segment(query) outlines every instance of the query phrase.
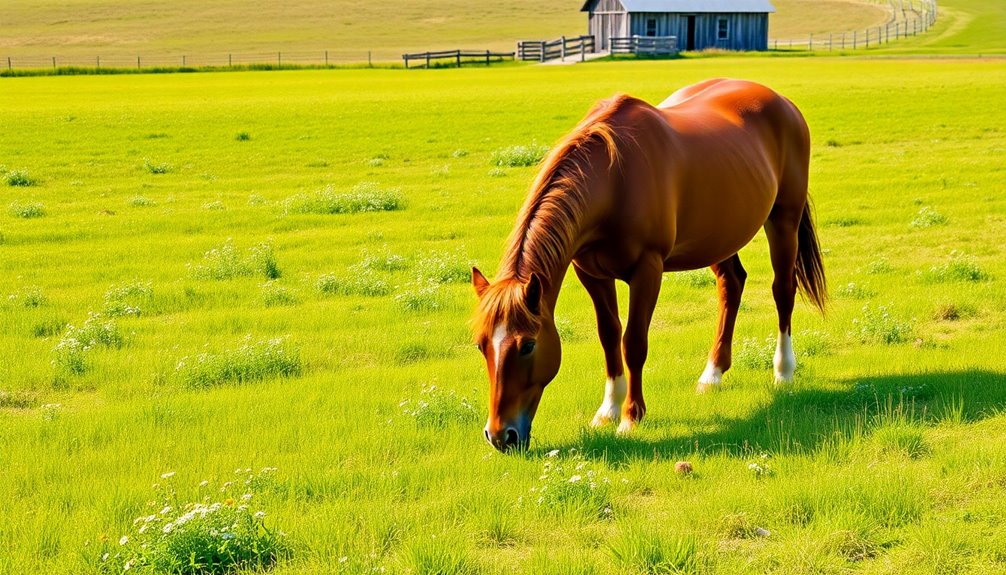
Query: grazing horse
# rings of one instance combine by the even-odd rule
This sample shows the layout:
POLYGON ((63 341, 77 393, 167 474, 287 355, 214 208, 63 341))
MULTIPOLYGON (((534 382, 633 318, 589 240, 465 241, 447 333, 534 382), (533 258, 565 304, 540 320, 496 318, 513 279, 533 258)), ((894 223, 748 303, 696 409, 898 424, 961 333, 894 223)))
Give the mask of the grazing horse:
POLYGON ((553 314, 563 280, 570 263, 593 302, 608 373, 603 402, 592 421, 596 427, 620 418, 619 433, 631 431, 646 413, 641 379, 648 349, 648 331, 664 272, 710 267, 716 276, 719 299, 719 318, 715 340, 697 390, 715 389, 730 366, 733 331, 746 276, 737 253, 764 227, 768 240, 774 276, 772 290, 778 313, 778 336, 774 365, 776 382, 791 381, 796 365, 791 340, 791 317, 797 287, 822 311, 827 297, 823 265, 808 198, 809 130, 796 105, 765 86, 745 81, 715 79, 681 89, 657 107, 623 94, 598 103, 575 129, 555 145, 543 162, 510 236, 495 283, 473 267, 472 282, 480 301, 473 321, 474 337, 485 359, 490 382, 486 440, 500 450, 528 445, 531 425, 544 390, 560 369, 561 348, 553 314), (615 279, 629 285, 629 308, 624 336, 617 308, 615 279))

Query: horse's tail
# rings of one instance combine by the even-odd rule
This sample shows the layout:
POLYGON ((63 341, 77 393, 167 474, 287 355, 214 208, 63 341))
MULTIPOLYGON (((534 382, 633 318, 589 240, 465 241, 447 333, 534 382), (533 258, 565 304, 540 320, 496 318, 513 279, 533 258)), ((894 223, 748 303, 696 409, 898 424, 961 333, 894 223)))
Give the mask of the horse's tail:
POLYGON ((798 230, 798 249, 795 270, 799 288, 806 297, 824 314, 828 297, 826 281, 819 243, 813 220, 811 202, 809 196, 803 211, 798 230))

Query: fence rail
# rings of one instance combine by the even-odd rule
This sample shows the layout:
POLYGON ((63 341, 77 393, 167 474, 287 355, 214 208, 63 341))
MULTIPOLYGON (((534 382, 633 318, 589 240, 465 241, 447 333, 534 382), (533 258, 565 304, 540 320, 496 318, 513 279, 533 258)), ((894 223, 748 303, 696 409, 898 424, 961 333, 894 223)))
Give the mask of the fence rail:
POLYGON ((423 67, 430 68, 432 63, 437 60, 453 60, 459 68, 465 63, 483 63, 488 66, 492 61, 502 61, 507 58, 515 58, 515 52, 493 52, 489 50, 480 51, 476 50, 459 50, 433 51, 401 54, 405 68, 410 68, 410 61, 417 61, 424 62, 423 67))
POLYGON ((673 55, 678 54, 677 37, 673 36, 658 37, 642 36, 636 36, 627 37, 614 37, 610 38, 611 54, 660 55, 673 55))
POLYGON ((586 59, 586 54, 595 52, 595 40, 593 35, 584 35, 572 38, 564 36, 552 41, 545 41, 531 40, 518 42, 517 53, 517 59, 524 61, 534 61, 543 62, 555 59, 564 59, 568 57, 580 55, 582 61, 586 59))
POLYGON ((921 0, 919 8, 915 8, 914 3, 910 0, 889 0, 892 7, 892 17, 886 24, 857 31, 815 35, 811 34, 806 38, 784 40, 775 38, 769 42, 769 47, 775 50, 803 50, 810 51, 821 50, 825 51, 866 49, 924 33, 934 25, 937 19, 937 11, 936 0, 921 0))
POLYGON ((184 68, 258 66, 318 66, 387 64, 398 60, 401 53, 386 51, 319 50, 315 51, 279 51, 271 52, 159 55, 126 55, 122 54, 93 56, 26 56, 12 55, 0 56, 0 71, 72 68, 111 69, 129 69, 138 70, 160 68, 184 68))

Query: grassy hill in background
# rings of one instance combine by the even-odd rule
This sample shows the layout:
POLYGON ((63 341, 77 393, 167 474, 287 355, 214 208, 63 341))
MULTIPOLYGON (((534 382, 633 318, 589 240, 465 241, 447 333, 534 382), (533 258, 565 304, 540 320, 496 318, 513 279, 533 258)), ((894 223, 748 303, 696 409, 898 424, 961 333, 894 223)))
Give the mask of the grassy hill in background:
MULTIPOLYGON (((462 0, 365 2, 301 0, 279 3, 262 0, 219 0, 212 2, 183 0, 167 3, 150 0, 71 0, 67 2, 37 0, 5 4, 0 10, 0 55, 80 57, 224 52, 249 53, 268 51, 374 51, 376 57, 395 58, 403 51, 463 47, 513 50, 515 40, 545 38, 585 33, 587 26, 580 0, 545 2, 514 0, 479 4, 462 0)), ((848 0, 774 0, 778 12, 771 17, 771 37, 784 38, 857 29, 884 23, 888 13, 878 5, 848 0)))

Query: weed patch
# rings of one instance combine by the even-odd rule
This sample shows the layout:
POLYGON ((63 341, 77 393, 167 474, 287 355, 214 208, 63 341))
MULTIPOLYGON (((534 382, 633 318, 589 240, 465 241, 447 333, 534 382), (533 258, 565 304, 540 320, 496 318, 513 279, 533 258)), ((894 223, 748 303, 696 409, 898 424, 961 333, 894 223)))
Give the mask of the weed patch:
POLYGON ((383 189, 372 183, 360 183, 347 193, 338 193, 330 186, 312 193, 295 195, 286 199, 283 204, 286 214, 318 214, 325 215, 388 211, 400 210, 404 208, 404 202, 398 189, 383 189))
POLYGON ((268 279, 278 279, 281 274, 270 243, 262 243, 243 252, 236 249, 232 241, 228 239, 221 247, 212 249, 204 254, 202 263, 190 267, 193 277, 204 280, 223 280, 258 275, 262 275, 268 279))
POLYGON ((533 143, 529 145, 518 145, 505 148, 501 148, 494 151, 491 156, 491 163, 498 167, 527 167, 537 165, 544 157, 548 151, 548 147, 543 145, 533 143))
POLYGON ((467 398, 459 396, 453 392, 446 392, 433 385, 423 389, 418 398, 402 400, 399 405, 404 414, 413 418, 418 427, 430 427, 438 429, 442 429, 455 425, 476 423, 479 419, 479 412, 467 398))
POLYGON ((907 342, 910 338, 913 330, 911 323, 900 320, 891 315, 887 307, 880 305, 875 308, 868 304, 862 308, 862 317, 853 320, 853 330, 852 335, 862 343, 870 343, 895 344, 907 342))
POLYGON ((24 219, 40 218, 46 215, 46 211, 44 205, 39 202, 30 202, 14 201, 9 206, 8 213, 13 216, 24 219))
POLYGON ((919 228, 923 229, 948 224, 948 218, 928 206, 923 206, 909 224, 911 228, 919 228))
POLYGON ((38 180, 30 176, 29 172, 22 170, 11 170, 5 174, 4 178, 8 186, 15 187, 29 187, 38 185, 38 180))
POLYGON ((958 281, 975 283, 991 280, 991 275, 979 266, 973 257, 954 250, 949 256, 948 261, 942 265, 931 267, 926 276, 927 280, 937 283, 941 283, 958 281))
POLYGON ((294 377, 300 375, 302 368, 299 350, 288 342, 287 338, 277 338, 254 341, 249 336, 240 347, 219 353, 205 353, 190 357, 184 357, 176 364, 175 375, 187 388, 204 389, 228 383, 243 383, 281 377, 294 377))
POLYGON ((102 314, 107 317, 140 316, 143 312, 142 306, 148 306, 153 298, 153 291, 151 283, 133 282, 114 286, 107 291, 104 296, 104 305, 102 314))
POLYGON ((658 575, 659 574, 692 574, 702 572, 703 564, 700 557, 699 548, 695 538, 691 536, 663 536, 647 530, 632 528, 623 534, 610 545, 609 550, 613 558, 629 572, 658 575))

